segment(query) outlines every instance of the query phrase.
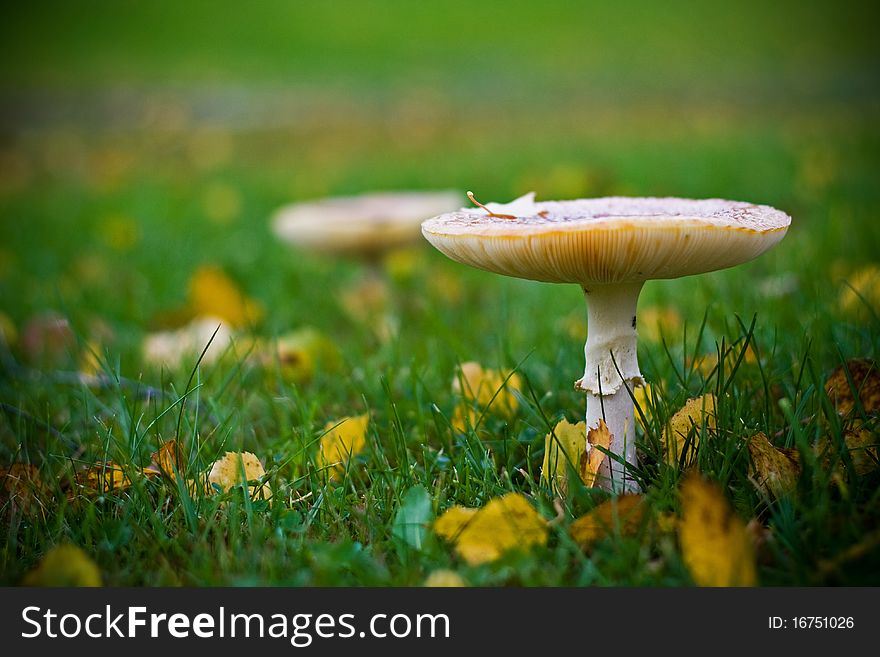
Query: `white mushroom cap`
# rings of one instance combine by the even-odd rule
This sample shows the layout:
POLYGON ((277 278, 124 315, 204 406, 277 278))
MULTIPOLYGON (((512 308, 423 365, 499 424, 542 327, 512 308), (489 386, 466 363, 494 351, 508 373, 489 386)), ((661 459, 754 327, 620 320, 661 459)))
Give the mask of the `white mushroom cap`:
POLYGON ((435 247, 452 259, 482 269, 511 276, 541 281, 578 283, 582 285, 627 282, 674 278, 726 268, 751 260, 770 248, 784 237, 791 220, 787 214, 768 206, 717 199, 647 198, 616 197, 562 201, 535 202, 531 194, 505 205, 491 203, 486 206, 494 215, 480 208, 464 209, 435 217, 422 223, 422 233, 435 247))
POLYGON ((407 245, 420 240, 419 226, 427 218, 459 207, 464 195, 454 191, 433 192, 381 192, 349 197, 336 197, 294 204, 281 208, 272 219, 273 232, 282 240, 303 248, 327 253, 355 255, 374 255, 388 249, 407 245))

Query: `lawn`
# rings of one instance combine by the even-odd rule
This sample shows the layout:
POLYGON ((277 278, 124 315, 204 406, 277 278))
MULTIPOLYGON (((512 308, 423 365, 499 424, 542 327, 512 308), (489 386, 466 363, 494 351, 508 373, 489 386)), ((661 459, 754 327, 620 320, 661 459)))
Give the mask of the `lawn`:
POLYGON ((3 478, 0 584, 20 584, 53 546, 75 544, 95 563, 106 585, 421 585, 433 573, 451 571, 467 585, 684 586, 702 582, 687 554, 682 485, 698 472, 736 524, 746 525, 756 584, 767 585, 880 585, 880 471, 877 466, 876 366, 848 412, 825 392, 832 372, 852 359, 880 360, 880 127, 876 124, 879 53, 870 17, 854 3, 751 3, 728 9, 642 2, 614 9, 544 3, 383 3, 380 11, 359 3, 209 3, 91 3, 88 11, 65 3, 14 9, 0 31, 0 467, 31 463, 27 482, 3 478), (640 302, 640 364, 652 390, 638 434, 645 493, 637 523, 615 523, 586 547, 572 537, 574 521, 609 500, 609 493, 571 481, 561 496, 541 476, 546 436, 560 419, 582 420, 585 402, 571 384, 583 373, 584 303, 579 287, 511 279, 457 265, 423 243, 372 264, 295 250, 272 236, 269 217, 286 202, 379 189, 454 189, 502 202, 533 190, 543 199, 620 195, 728 198, 770 204, 792 215, 792 228, 776 249, 738 268, 645 286, 640 302), (534 509, 547 540, 485 560, 470 559, 432 523, 454 505, 479 508, 515 491, 534 509), (233 331, 233 345, 205 363, 192 348, 177 364, 162 366, 144 356, 145 339, 205 314, 220 316, 233 331), (475 426, 455 427, 460 364, 473 361, 511 378, 475 426), (253 499, 242 485, 224 493, 198 483, 226 451, 254 453, 263 464, 272 499, 253 499), (662 436, 687 400, 711 393, 718 399, 712 422, 696 421, 685 458, 667 459, 662 436), (747 445, 758 432, 796 456, 799 474, 782 489, 768 489, 747 445), (337 470, 320 457, 322 437, 343 418, 368 415, 363 447, 337 470), (181 450, 178 472, 158 474, 150 456, 173 438, 181 450), (279 364, 277 340, 299 331, 292 362, 279 364), (126 473, 111 481, 88 469, 108 461, 126 473))

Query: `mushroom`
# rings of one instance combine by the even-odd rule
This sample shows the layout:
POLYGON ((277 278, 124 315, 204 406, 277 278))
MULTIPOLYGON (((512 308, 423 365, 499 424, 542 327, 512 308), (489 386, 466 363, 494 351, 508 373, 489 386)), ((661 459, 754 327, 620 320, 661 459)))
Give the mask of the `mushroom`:
POLYGON ((339 302, 347 314, 356 321, 370 325, 380 342, 386 343, 397 331, 397 319, 386 311, 389 297, 387 281, 380 267, 382 257, 389 252, 421 241, 420 225, 427 217, 456 209, 460 204, 463 194, 453 191, 411 192, 376 192, 358 196, 330 198, 293 204, 279 209, 272 219, 273 231, 282 240, 300 248, 328 255, 359 259, 369 266, 366 273, 358 282, 341 292, 339 302))
POLYGON ((380 192, 348 197, 337 197, 292 204, 279 209, 272 219, 273 231, 282 240, 302 248, 327 254, 361 258, 373 263, 387 251, 421 241, 419 227, 425 218, 455 209, 461 201, 461 193, 453 191, 433 192, 380 192))
POLYGON ((609 451, 615 458, 605 458, 599 472, 599 486, 615 492, 634 492, 640 489, 630 470, 636 463, 633 388, 644 385, 637 358, 636 308, 640 292, 646 280, 676 278, 731 267, 753 259, 782 240, 790 224, 790 216, 769 206, 717 199, 647 198, 618 197, 538 202, 531 193, 508 204, 491 204, 437 216, 422 223, 422 233, 431 244, 453 260, 500 274, 545 282, 576 283, 582 287, 588 306, 588 336, 585 347, 585 371, 574 387, 587 393, 586 429, 597 429, 602 418, 613 435, 609 451))

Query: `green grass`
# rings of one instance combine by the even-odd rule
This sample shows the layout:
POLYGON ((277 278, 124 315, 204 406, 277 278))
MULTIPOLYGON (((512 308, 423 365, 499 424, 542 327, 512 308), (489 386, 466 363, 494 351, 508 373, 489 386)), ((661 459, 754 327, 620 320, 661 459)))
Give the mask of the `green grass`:
POLYGON ((720 395, 718 435, 702 439, 696 459, 701 471, 719 484, 744 521, 755 517, 772 532, 758 563, 764 585, 859 585, 880 583, 879 550, 850 553, 880 522, 879 472, 858 476, 847 467, 840 421, 822 393, 826 376, 846 358, 880 358, 880 307, 842 313, 838 300, 852 271, 878 260, 880 134, 873 119, 875 44, 856 12, 781 8, 726 16, 704 10, 671 22, 648 2, 641 11, 569 15, 554 3, 545 15, 517 4, 496 23, 489 9, 429 14, 401 2, 382 16, 356 10, 329 15, 316 4, 277 25, 266 6, 212 25, 195 2, 174 22, 149 3, 118 8, 110 2, 96 18, 15 14, 4 28, 34 38, 3 39, 0 78, 11 101, 0 140, 0 309, 20 329, 33 314, 55 309, 71 319, 78 346, 50 367, 27 362, 20 343, 0 351, 0 465, 25 460, 39 466, 55 497, 41 513, 22 513, 6 501, 1 507, 0 584, 16 584, 53 544, 82 545, 111 585, 419 585, 435 568, 456 568, 472 585, 690 585, 674 536, 660 531, 654 519, 679 509, 680 471, 659 459, 659 436, 667 420, 688 398, 709 391, 720 395), (548 421, 581 418, 585 399, 571 388, 582 372, 583 346, 566 327, 585 315, 579 289, 504 278, 455 265, 425 246, 413 274, 391 280, 391 307, 401 331, 387 344, 345 314, 336 293, 365 274, 359 264, 294 252, 272 239, 267 220, 276 207, 292 200, 380 188, 472 188, 482 200, 504 200, 535 188, 541 198, 620 194, 734 198, 776 205, 793 215, 793 229, 775 250, 740 268, 687 279, 647 283, 639 307, 675 306, 687 324, 660 343, 640 342, 641 369, 658 392, 656 413, 640 438, 651 519, 635 537, 608 537, 584 555, 566 534, 569 523, 607 497, 596 490, 573 490, 546 547, 470 568, 430 532, 420 551, 394 537, 393 520, 408 489, 423 485, 437 514, 455 503, 478 507, 509 490, 526 493, 547 519, 557 516, 552 493, 538 479, 548 421), (204 263, 219 265, 268 310, 252 333, 269 338, 301 326, 314 326, 338 345, 343 365, 298 385, 261 368, 229 359, 199 369, 187 387, 196 356, 177 371, 161 371, 143 364, 141 340, 184 303, 191 272, 204 263), (262 457, 276 495, 270 503, 237 496, 192 498, 157 478, 85 502, 68 502, 62 487, 76 468, 103 459, 142 468, 162 440, 181 439, 195 472, 227 450, 249 450, 262 457), (456 436, 450 426, 456 365, 472 359, 492 368, 517 368, 525 383, 517 414, 507 421, 489 414, 477 433, 456 436), (745 438, 759 431, 801 451, 805 469, 797 490, 779 500, 765 498, 749 479, 745 438), (369 411, 368 447, 337 484, 327 484, 314 465, 317 442, 328 420, 369 411), (96 389, 68 379, 99 320, 111 330, 101 343, 102 366, 112 382, 96 389), (707 377, 686 366, 689 355, 742 348, 748 335, 761 360, 707 377), (106 226, 119 216, 136 226, 134 242, 121 249, 106 226), (716 38, 720 21, 746 46, 734 53, 716 38), (431 283, 444 276, 460 282, 458 300, 431 283), (823 438, 831 443, 832 465, 810 456, 823 438), (218 191, 234 199, 220 214, 210 206, 218 191), (781 297, 766 293, 778 276, 790 287, 781 297), (131 94, 120 112, 110 101, 121 87, 131 94), (658 20, 680 37, 666 40, 658 20))

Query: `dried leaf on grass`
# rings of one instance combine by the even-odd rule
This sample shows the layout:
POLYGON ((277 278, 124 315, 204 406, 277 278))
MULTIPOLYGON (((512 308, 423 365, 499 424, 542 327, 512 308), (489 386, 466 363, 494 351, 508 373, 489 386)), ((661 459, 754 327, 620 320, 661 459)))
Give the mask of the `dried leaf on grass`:
POLYGON ((521 390, 521 378, 514 372, 483 368, 479 363, 471 361, 461 364, 460 370, 452 384, 452 391, 462 399, 455 409, 452 421, 453 428, 460 432, 465 432, 469 427, 474 427, 482 413, 490 410, 503 418, 512 418, 518 407, 518 401, 514 392, 521 390))
POLYGON ((589 550, 599 540, 613 534, 630 535, 637 531, 641 524, 645 513, 645 506, 642 495, 624 495, 618 498, 609 499, 574 521, 569 528, 569 533, 582 549, 589 550))
POLYGON ((545 437, 545 450, 542 468, 542 480, 556 491, 563 495, 568 491, 568 470, 569 464, 577 471, 583 484, 589 488, 595 485, 599 468, 607 455, 599 449, 592 448, 597 446, 609 450, 612 436, 603 420, 599 420, 599 426, 587 432, 585 422, 572 424, 563 419, 554 428, 553 432, 545 437), (592 447, 588 453, 584 450, 587 443, 592 447))
POLYGON ((679 524, 679 540, 684 561, 695 583, 700 586, 753 586, 757 584, 757 577, 752 537, 745 524, 730 505, 718 487, 696 475, 691 475, 681 484, 682 518, 679 524))
POLYGON ((589 488, 595 485, 599 468, 608 455, 602 449, 609 450, 612 436, 604 421, 600 419, 596 428, 587 431, 587 442, 590 446, 589 452, 581 455, 579 465, 579 474, 585 486, 589 488))
POLYGON ((772 445, 764 433, 758 433, 748 439, 747 445, 751 458, 751 473, 754 481, 758 487, 766 493, 776 497, 780 497, 794 490, 801 472, 800 455, 796 449, 790 449, 778 448, 772 445))
POLYGON ((825 390, 840 415, 845 416, 851 413, 856 406, 856 398, 867 415, 871 415, 880 412, 880 371, 876 362, 869 359, 852 359, 835 369, 825 383, 825 390))
MULTIPOLYGON (((872 430, 867 428, 861 422, 857 422, 845 429, 842 437, 852 463, 856 475, 863 476, 877 469, 880 462, 880 439, 877 428, 872 430)), ((823 458, 823 462, 826 467, 830 467, 833 451, 829 438, 824 438, 818 444, 816 448, 817 453, 823 458)))
POLYGON ((453 507, 437 519, 434 524, 435 533, 454 544, 456 552, 470 565, 478 565, 496 560, 513 549, 526 550, 533 546, 546 544, 548 532, 547 522, 538 514, 524 496, 518 493, 508 493, 502 497, 491 499, 482 509, 469 509, 462 507, 453 507))
POLYGON ((268 482, 260 483, 266 473, 261 462, 252 452, 226 452, 223 457, 214 462, 208 476, 209 485, 219 487, 223 493, 233 487, 248 482, 257 482, 249 485, 249 492, 252 498, 263 499, 268 499, 272 497, 272 489, 268 482))
POLYGON ((555 426, 552 432, 545 437, 545 447, 542 468, 542 482, 561 494, 565 495, 568 488, 568 470, 569 466, 577 470, 585 448, 586 438, 586 422, 580 422, 575 425, 562 418, 555 426))
POLYGON ((663 433, 663 441, 667 463, 674 465, 679 463, 684 449, 689 448, 691 454, 695 453, 700 441, 700 430, 704 423, 708 431, 712 432, 715 428, 716 410, 716 400, 714 395, 710 393, 696 398, 689 399, 681 410, 675 413, 669 421, 669 426, 663 433), (694 428, 693 438, 689 443, 688 438, 694 428))
POLYGON ((244 294, 230 277, 219 266, 205 265, 196 270, 189 282, 189 305, 194 317, 206 316, 218 317, 234 328, 243 328, 257 323, 266 314, 261 305, 244 294))
POLYGON ((369 421, 369 414, 364 414, 353 417, 345 417, 339 420, 329 422, 324 426, 325 433, 321 438, 318 456, 318 467, 323 471, 327 471, 329 478, 334 480, 345 472, 347 463, 364 449, 366 445, 366 433, 369 421))
POLYGON ((162 443, 157 451, 152 454, 152 460, 156 465, 158 471, 173 481, 176 481, 178 474, 183 474, 184 470, 184 464, 179 445, 176 439, 172 439, 162 443))
POLYGON ((86 493, 95 494, 103 494, 107 492, 124 490, 132 486, 132 481, 127 471, 121 466, 111 461, 101 462, 100 461, 77 473, 76 480, 86 493))

